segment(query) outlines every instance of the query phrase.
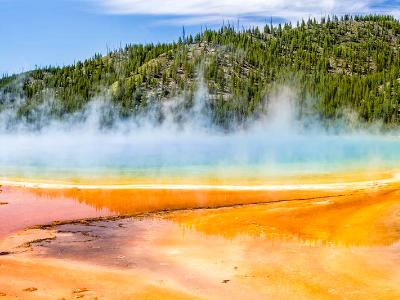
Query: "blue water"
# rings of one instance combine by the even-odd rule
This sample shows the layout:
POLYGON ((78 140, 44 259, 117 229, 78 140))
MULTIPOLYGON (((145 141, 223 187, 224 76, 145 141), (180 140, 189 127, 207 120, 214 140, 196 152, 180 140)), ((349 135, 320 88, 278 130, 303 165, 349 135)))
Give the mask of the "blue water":
POLYGON ((173 178, 198 177, 226 178, 246 176, 255 178, 323 174, 338 172, 365 171, 377 169, 400 169, 400 138, 395 136, 349 135, 342 136, 332 135, 293 135, 265 134, 260 132, 229 134, 169 134, 149 131, 124 135, 120 134, 89 135, 81 134, 67 134, 59 133, 40 135, 0 136, 0 176, 4 178, 15 177, 54 178, 76 179, 98 177, 173 178))

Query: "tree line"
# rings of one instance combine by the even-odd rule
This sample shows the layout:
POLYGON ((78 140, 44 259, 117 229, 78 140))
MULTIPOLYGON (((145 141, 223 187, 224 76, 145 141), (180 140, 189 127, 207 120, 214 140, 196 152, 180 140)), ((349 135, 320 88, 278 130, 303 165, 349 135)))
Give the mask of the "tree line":
POLYGON ((289 84, 298 91, 299 119, 309 110, 309 99, 313 99, 312 110, 328 123, 340 119, 345 111, 349 109, 357 113, 362 121, 369 122, 381 121, 388 126, 397 126, 400 122, 400 22, 391 16, 345 16, 341 17, 331 16, 317 21, 313 19, 303 20, 294 25, 288 23, 275 25, 267 24, 262 28, 257 27, 239 30, 228 24, 217 30, 208 29, 193 36, 184 34, 177 42, 141 45, 130 45, 103 55, 97 54, 90 59, 64 67, 52 67, 38 68, 18 76, 3 76, 0 80, 0 110, 6 94, 8 98, 14 93, 13 82, 23 80, 19 91, 27 100, 17 107, 19 116, 29 120, 35 107, 48 100, 50 93, 57 101, 51 112, 57 119, 80 110, 93 98, 100 95, 109 97, 122 117, 128 117, 143 112, 149 107, 177 95, 184 96, 187 108, 191 106, 200 82, 204 81, 209 93, 209 106, 215 124, 227 128, 233 123, 241 123, 259 113, 272 90, 278 85, 289 84))

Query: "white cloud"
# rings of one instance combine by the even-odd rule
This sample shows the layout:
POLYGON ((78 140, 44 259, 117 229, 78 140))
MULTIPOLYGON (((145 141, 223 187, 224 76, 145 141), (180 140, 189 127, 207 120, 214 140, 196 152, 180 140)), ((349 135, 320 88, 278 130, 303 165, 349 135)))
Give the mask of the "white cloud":
POLYGON ((177 22, 204 23, 205 20, 212 23, 214 21, 221 22, 222 19, 232 19, 245 16, 260 17, 270 17, 268 16, 281 17, 290 20, 297 20, 301 18, 313 17, 317 17, 334 14, 340 15, 348 13, 350 14, 383 13, 392 13, 396 16, 394 6, 392 10, 386 6, 386 11, 379 11, 379 4, 385 4, 383 0, 378 1, 366 0, 182 0, 94 0, 99 3, 103 13, 112 14, 133 14, 156 15, 179 17, 171 19, 177 22))

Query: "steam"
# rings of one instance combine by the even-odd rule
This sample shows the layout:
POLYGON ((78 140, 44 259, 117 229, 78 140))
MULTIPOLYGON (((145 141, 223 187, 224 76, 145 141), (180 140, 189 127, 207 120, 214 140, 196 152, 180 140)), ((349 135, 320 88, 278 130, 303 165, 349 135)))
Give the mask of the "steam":
POLYGON ((267 97, 258 117, 246 124, 227 132, 213 125, 209 104, 212 100, 204 83, 200 81, 191 108, 185 108, 186 100, 182 97, 165 100, 140 115, 126 119, 119 118, 115 105, 106 97, 96 97, 81 112, 59 119, 50 118, 51 113, 58 109, 56 99, 50 95, 34 112, 34 126, 29 122, 19 120, 17 107, 26 104, 23 98, 5 99, 0 117, 0 177, 39 177, 49 179, 73 179, 99 177, 119 178, 123 177, 132 178, 212 178, 216 179, 239 178, 273 178, 281 176, 300 176, 353 170, 366 171, 382 168, 395 169, 399 167, 400 139, 395 134, 379 135, 367 130, 354 129, 357 118, 350 114, 351 118, 343 121, 343 127, 334 134, 326 130, 312 110, 301 113, 307 118, 299 119, 299 109, 295 91, 287 87, 281 87, 267 97))

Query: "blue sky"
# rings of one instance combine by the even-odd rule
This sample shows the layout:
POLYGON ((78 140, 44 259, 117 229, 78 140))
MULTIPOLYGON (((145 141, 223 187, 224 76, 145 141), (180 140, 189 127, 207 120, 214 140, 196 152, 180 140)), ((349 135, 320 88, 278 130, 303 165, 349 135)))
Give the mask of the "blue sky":
POLYGON ((36 0, 0 0, 0 35, 2 39, 0 43, 0 74, 26 71, 36 66, 69 64, 80 59, 87 58, 98 52, 102 53, 127 43, 135 43, 160 42, 176 40, 181 34, 183 24, 188 32, 199 32, 200 28, 220 26, 223 21, 237 23, 238 18, 241 25, 248 26, 260 24, 271 16, 275 22, 287 20, 294 21, 311 16, 317 18, 329 14, 344 14, 388 13, 400 17, 400 0, 387 1, 353 0, 198 0, 36 0))

